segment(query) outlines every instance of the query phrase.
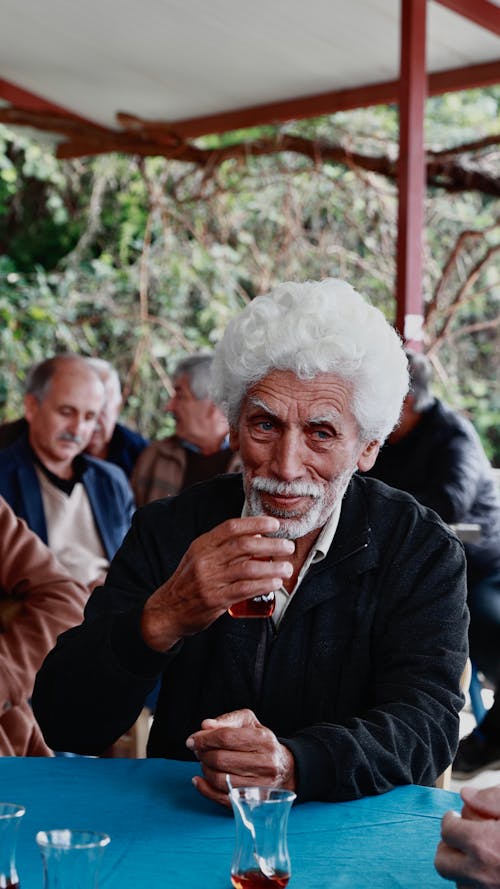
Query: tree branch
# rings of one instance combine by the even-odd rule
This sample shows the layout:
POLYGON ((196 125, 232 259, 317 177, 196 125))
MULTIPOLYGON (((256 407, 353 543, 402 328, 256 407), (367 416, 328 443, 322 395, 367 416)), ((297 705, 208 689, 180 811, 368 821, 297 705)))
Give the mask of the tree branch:
MULTIPOLYGON (((393 180, 397 180, 398 160, 382 155, 365 155, 322 140, 313 140, 279 130, 274 137, 249 141, 241 141, 215 149, 205 149, 185 140, 168 123, 148 122, 124 113, 118 119, 129 128, 124 131, 109 130, 50 112, 28 111, 11 106, 0 110, 0 122, 33 127, 63 135, 66 140, 57 145, 57 158, 66 159, 86 155, 95 155, 117 151, 140 156, 160 156, 197 165, 204 170, 204 178, 211 178, 216 167, 228 160, 246 160, 250 157, 285 152, 291 152, 307 157, 316 165, 328 162, 366 169, 393 180)), ((470 143, 436 151, 428 150, 426 154, 427 186, 443 188, 448 191, 477 191, 494 196, 500 196, 500 181, 497 174, 463 166, 457 160, 462 154, 480 151, 484 148, 500 144, 500 134, 488 136, 470 143)))

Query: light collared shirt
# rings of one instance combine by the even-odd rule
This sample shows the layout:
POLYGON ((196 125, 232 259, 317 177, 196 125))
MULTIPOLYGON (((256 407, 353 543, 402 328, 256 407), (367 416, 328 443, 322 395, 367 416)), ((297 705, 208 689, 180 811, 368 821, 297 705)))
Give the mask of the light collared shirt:
MULTIPOLYGON (((275 627, 279 626, 285 612, 293 596, 299 587, 310 565, 322 561, 328 552, 333 540, 338 524, 340 516, 342 501, 340 501, 326 522, 314 544, 311 548, 301 568, 294 588, 289 593, 283 586, 275 592, 275 608, 272 617, 275 627)), ((249 514, 246 499, 242 511, 242 517, 247 517, 249 514)))

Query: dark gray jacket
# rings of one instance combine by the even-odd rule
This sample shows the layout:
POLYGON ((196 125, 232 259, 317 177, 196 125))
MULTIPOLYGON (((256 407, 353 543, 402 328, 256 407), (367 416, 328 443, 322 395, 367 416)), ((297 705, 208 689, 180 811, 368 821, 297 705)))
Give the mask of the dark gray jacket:
POLYGON ((137 511, 132 528, 112 564, 105 586, 95 591, 87 605, 85 623, 61 636, 38 675, 32 705, 50 747, 94 754, 106 748, 134 722, 146 696, 162 673, 162 686, 149 742, 149 755, 190 760, 185 741, 204 718, 247 706, 290 748, 296 760, 299 799, 343 800, 383 792, 403 783, 431 784, 453 759, 458 741, 458 714, 462 704, 459 682, 466 658, 468 617, 465 602, 465 576, 463 547, 435 514, 417 504, 415 500, 376 481, 355 477, 347 490, 335 539, 325 559, 311 567, 275 633, 271 620, 235 620, 225 614, 201 634, 185 639, 166 655, 151 651, 140 638, 139 621, 144 600, 170 576, 191 541, 226 518, 241 515, 243 496, 240 476, 225 476, 195 487, 174 498, 155 502, 137 511))
POLYGON ((409 433, 395 443, 386 442, 378 455, 375 465, 367 474, 394 487, 412 494, 420 503, 435 510, 446 523, 478 523, 482 529, 479 543, 464 543, 470 586, 482 578, 500 572, 500 496, 491 467, 475 429, 469 421, 436 399, 421 415, 419 422, 409 433))

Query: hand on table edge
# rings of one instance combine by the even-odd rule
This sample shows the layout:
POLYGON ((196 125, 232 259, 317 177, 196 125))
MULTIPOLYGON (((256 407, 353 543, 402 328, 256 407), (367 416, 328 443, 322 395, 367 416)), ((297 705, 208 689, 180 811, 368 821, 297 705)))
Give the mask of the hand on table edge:
POLYGON ((296 787, 294 758, 290 750, 280 742, 271 730, 262 725, 251 710, 243 709, 224 714, 216 718, 203 720, 201 730, 192 734, 186 741, 186 745, 200 761, 203 776, 194 776, 193 784, 202 795, 227 807, 231 806, 225 776, 229 774, 234 787, 260 785, 295 791, 296 787))

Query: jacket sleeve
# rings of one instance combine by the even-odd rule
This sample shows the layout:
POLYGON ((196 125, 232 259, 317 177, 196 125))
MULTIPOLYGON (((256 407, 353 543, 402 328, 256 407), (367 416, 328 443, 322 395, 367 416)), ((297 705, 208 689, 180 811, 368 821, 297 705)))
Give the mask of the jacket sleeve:
MULTIPOLYGON (((140 621, 144 602, 167 578, 175 566, 162 569, 155 534, 148 533, 151 524, 160 526, 154 505, 146 508, 153 517, 149 523, 142 523, 142 509, 135 514, 128 534, 112 562, 104 585, 94 590, 87 603, 83 624, 63 634, 44 662, 37 676, 32 699, 33 709, 49 748, 84 754, 99 754, 117 740, 137 719, 147 695, 154 687, 164 667, 173 655, 154 652, 143 642, 140 632, 140 621)), ((162 513, 161 533, 167 541, 171 531, 166 518, 162 513)))
POLYGON ((82 620, 84 605, 88 596, 86 588, 70 578, 41 540, 15 515, 5 501, 0 498, 0 529, 2 545, 2 557, 0 561, 0 584, 2 597, 0 603, 0 709, 24 702, 30 697, 36 673, 45 656, 55 643, 58 634, 82 620))
MULTIPOLYGON (((369 595, 360 598, 358 612, 362 613, 369 637, 368 647, 363 646, 360 635, 355 639, 345 667, 349 672, 340 709, 347 715, 335 722, 311 724, 283 741, 292 751, 297 764, 299 799, 346 800, 385 792, 401 784, 431 785, 452 761, 458 744, 459 713, 463 703, 460 682, 467 656, 468 611, 466 606, 465 563, 462 546, 446 529, 441 530, 435 523, 435 542, 410 531, 402 543, 399 533, 384 555, 385 569, 381 576, 382 594, 374 608, 369 595), (360 674, 370 677, 364 699, 359 697, 360 674)), ((355 595, 356 583, 351 583, 351 594, 355 595)))

